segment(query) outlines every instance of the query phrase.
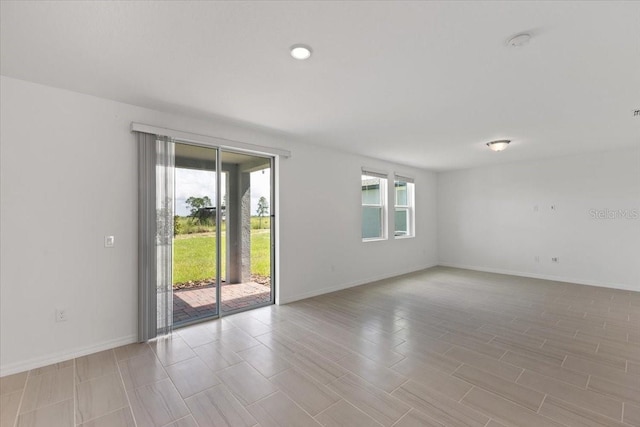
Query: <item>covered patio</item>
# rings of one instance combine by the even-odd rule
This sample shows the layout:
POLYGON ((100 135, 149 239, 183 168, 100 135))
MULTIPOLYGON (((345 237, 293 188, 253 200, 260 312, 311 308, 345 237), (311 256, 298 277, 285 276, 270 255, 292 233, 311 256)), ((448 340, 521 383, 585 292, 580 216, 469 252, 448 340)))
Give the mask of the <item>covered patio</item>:
MULTIPOLYGON (((173 322, 178 325, 192 322, 212 315, 216 310, 216 285, 210 285, 201 287, 173 290, 173 322)), ((253 282, 239 283, 229 283, 223 282, 221 289, 221 312, 230 312, 247 307, 259 305, 270 301, 270 285, 253 282)))

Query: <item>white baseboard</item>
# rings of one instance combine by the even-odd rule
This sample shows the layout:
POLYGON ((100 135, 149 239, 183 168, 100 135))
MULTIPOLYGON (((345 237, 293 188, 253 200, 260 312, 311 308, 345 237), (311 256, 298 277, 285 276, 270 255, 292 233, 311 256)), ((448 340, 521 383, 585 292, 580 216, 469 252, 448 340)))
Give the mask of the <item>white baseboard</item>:
POLYGON ((106 341, 86 347, 81 347, 71 350, 67 350, 49 355, 25 360, 0 366, 0 377, 33 369, 50 365, 101 351, 110 349, 137 342, 137 336, 134 335, 106 341))
POLYGON ((432 263, 412 268, 408 270, 372 277, 366 279, 349 282, 330 287, 323 288, 312 291, 299 294, 285 298, 280 298, 277 302, 278 305, 282 305, 309 298, 333 292, 382 280, 400 276, 423 270, 429 268, 434 267, 439 264, 432 263))
POLYGON ((437 264, 439 266, 464 269, 485 272, 509 275, 547 280, 560 282, 577 284, 590 286, 610 288, 615 289, 640 292, 640 288, 636 286, 625 284, 602 282, 558 276, 509 270, 468 265, 452 263, 441 262, 437 264))

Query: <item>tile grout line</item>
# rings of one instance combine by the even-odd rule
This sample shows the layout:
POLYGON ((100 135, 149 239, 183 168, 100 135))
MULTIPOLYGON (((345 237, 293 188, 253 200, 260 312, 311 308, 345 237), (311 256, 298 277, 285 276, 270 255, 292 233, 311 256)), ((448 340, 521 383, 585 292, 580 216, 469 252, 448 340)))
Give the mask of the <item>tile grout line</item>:
POLYGON ((536 411, 537 414, 540 414, 540 410, 542 407, 548 395, 548 394, 544 393, 546 394, 544 395, 542 400, 537 410, 536 411))
MULTIPOLYGON (((73 361, 73 413, 74 427, 78 425, 77 414, 78 397, 77 396, 77 383, 76 379, 77 375, 77 358, 74 358, 73 361)), ((111 350, 112 352, 113 354, 113 350, 111 350)), ((114 358, 115 360, 115 355, 114 358)))
POLYGON ((98 419, 114 413, 126 408, 128 408, 128 406, 124 406, 116 409, 114 409, 106 413, 96 417, 83 421, 83 423, 77 425, 79 426, 86 423, 97 420, 98 419))
POLYGON ((459 399, 458 403, 462 404, 462 400, 476 387, 475 385, 471 384, 472 385, 470 389, 459 399))
MULTIPOLYGON (((120 364, 118 360, 114 349, 114 357, 116 360, 116 364, 118 372, 125 395, 128 405, 130 413, 134 423, 134 426, 137 427, 137 423, 135 415, 134 416, 133 411, 129 395, 129 393, 124 383, 123 376, 121 370, 120 364)), ((147 342, 144 345, 148 346, 147 342)), ((127 359, 121 359, 124 360, 129 360, 127 359)))
MULTIPOLYGON (((258 404, 259 402, 264 400, 278 393, 279 392, 283 394, 295 405, 306 414, 313 420, 319 423, 313 415, 312 415, 292 398, 283 390, 276 386, 277 390, 262 398, 254 402, 249 405, 243 405, 246 411, 246 407, 254 404, 258 404)), ((336 393, 342 399, 350 403, 347 399, 341 396, 340 394, 336 393)), ((231 390, 230 391, 238 401, 240 401, 231 390)))
POLYGON ((498 361, 502 361, 502 360, 510 350, 505 350, 505 351, 500 357, 498 360, 498 361))
MULTIPOLYGON (((409 377, 408 379, 388 393, 390 395, 396 391, 401 388, 411 380, 409 377)), ((395 397, 394 395, 393 397, 395 397)))
POLYGON ((20 400, 13 424, 13 427, 17 427, 18 419, 20 415, 20 411, 22 407, 24 397, 29 380, 31 376, 31 369, 27 374, 27 378, 25 379, 25 383, 23 387, 20 400))
MULTIPOLYGON (((587 408, 583 407, 585 406, 578 405, 574 403, 569 402, 560 397, 556 395, 557 396, 552 396, 552 398, 560 401, 569 405, 575 406, 582 410, 587 411, 587 415, 590 411, 591 412, 597 415, 601 416, 610 420, 618 420, 615 418, 598 411, 587 408)), ((624 404, 624 402, 615 398, 611 396, 602 395, 616 401, 622 404, 624 404)))
POLYGON ((396 362, 389 366, 386 367, 389 369, 393 369, 393 367, 405 360, 406 360, 406 356, 402 355, 404 356, 403 359, 402 359, 397 362, 396 362))
POLYGON ((410 413, 413 408, 413 407, 408 405, 410 409, 400 417, 397 421, 393 423, 391 427, 397 426, 403 418, 404 418, 410 413))
MULTIPOLYGON (((56 368, 49 372, 45 372, 38 375, 33 375, 32 371, 39 368, 35 368, 27 371, 19 372, 22 373, 27 372, 27 380, 25 381, 25 385, 22 389, 23 394, 22 394, 18 410, 18 415, 21 415, 19 411, 22 407, 23 399, 26 392, 27 384, 29 379, 33 377, 39 377, 54 372, 58 371, 62 369, 66 369, 73 368, 73 366, 69 366, 65 368, 56 368)), ((51 403, 48 403, 34 409, 28 411, 24 413, 24 414, 33 412, 56 405, 75 398, 75 396, 71 396, 73 397, 55 401, 51 403)), ((51 365, 47 365, 43 367, 57 365, 64 362, 72 361, 75 359, 69 359, 62 362, 58 362, 51 365)), ((74 377, 74 382, 75 380, 75 375, 74 377)), ((75 386, 75 381, 74 383, 74 388, 75 386)), ((13 392, 17 393, 18 391, 13 392)))
POLYGON ((74 398, 67 398, 69 399, 64 399, 51 403, 46 404, 35 409, 28 411, 23 414, 19 414, 22 415, 24 415, 30 413, 32 413, 38 411, 42 409, 49 408, 56 405, 60 404, 73 399, 74 398))
POLYGON ((567 354, 565 354, 564 358, 561 364, 560 365, 561 368, 565 367, 563 366, 567 359, 569 355, 567 354))
POLYGON ((501 357, 496 360, 501 361, 502 358, 507 354, 509 350, 507 350, 505 349, 503 354, 500 356, 501 357))
POLYGON ((321 411, 314 417, 313 416, 314 420, 321 415, 326 412, 330 409, 337 405, 339 402, 344 400, 345 402, 347 401, 342 398, 341 399, 333 403, 326 408, 321 411))
MULTIPOLYGON (((159 427, 166 427, 171 426, 179 421, 187 419, 190 416, 192 416, 192 414, 190 414, 178 419, 170 422, 159 427)), ((194 420, 195 422, 195 419, 194 420)))
POLYGON ((460 365, 453 371, 449 374, 449 376, 454 377, 455 372, 457 372, 461 367, 465 365, 465 363, 460 363, 460 365))

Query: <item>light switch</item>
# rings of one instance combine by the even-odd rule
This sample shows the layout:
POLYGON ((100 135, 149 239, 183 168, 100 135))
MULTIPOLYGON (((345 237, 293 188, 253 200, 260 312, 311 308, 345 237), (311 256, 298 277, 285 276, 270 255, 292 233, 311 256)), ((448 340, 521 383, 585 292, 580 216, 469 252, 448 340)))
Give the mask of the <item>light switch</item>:
POLYGON ((115 236, 105 236, 104 241, 104 245, 106 248, 110 248, 114 247, 115 243, 115 236))

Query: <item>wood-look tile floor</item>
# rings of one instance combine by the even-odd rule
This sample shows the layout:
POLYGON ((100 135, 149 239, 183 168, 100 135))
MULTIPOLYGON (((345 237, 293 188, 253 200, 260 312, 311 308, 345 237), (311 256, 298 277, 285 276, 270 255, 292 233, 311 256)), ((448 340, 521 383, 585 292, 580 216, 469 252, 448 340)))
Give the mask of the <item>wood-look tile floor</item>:
POLYGON ((175 427, 210 426, 480 426, 640 426, 640 293, 439 267, 282 306, 270 306, 175 331, 171 338, 126 346, 0 379, 1 426, 171 426, 175 427))

